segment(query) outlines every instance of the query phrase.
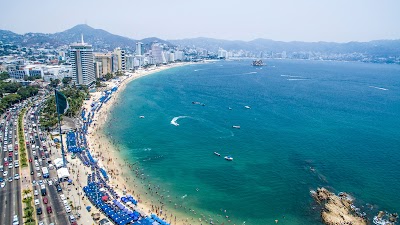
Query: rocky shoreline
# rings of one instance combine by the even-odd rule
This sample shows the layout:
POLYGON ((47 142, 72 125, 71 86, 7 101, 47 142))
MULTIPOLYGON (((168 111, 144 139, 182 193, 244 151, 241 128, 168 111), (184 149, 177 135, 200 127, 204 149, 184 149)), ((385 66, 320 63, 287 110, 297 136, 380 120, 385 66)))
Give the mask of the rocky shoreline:
POLYGON ((337 195, 331 192, 324 188, 317 188, 317 191, 311 191, 311 193, 316 202, 322 206, 321 217, 324 223, 328 225, 343 225, 347 224, 356 225, 367 225, 367 220, 362 216, 356 213, 356 209, 352 203, 353 199, 349 195, 345 193, 341 193, 337 195))

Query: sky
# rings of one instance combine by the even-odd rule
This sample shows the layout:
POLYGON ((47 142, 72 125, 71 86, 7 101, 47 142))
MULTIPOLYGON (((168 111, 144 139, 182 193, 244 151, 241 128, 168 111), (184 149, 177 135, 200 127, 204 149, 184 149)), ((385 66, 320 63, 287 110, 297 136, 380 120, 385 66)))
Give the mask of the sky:
POLYGON ((201 37, 247 41, 259 38, 263 38, 281 41, 305 41, 309 42, 322 41, 342 42, 357 41, 366 41, 382 39, 400 39, 400 0, 251 0, 140 0, 70 0, 66 1, 50 0, 6 0, 1 3, 0 24, 0 29, 8 30, 21 34, 29 32, 54 33, 63 31, 79 24, 86 24, 92 27, 106 30, 111 33, 135 39, 140 39, 148 37, 157 37, 166 40, 201 37))

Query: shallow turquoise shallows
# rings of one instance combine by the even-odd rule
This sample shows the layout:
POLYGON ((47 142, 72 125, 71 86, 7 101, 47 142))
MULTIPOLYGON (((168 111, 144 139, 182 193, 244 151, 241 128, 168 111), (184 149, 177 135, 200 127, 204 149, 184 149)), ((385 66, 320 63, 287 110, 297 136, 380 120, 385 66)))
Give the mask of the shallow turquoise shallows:
POLYGON ((366 212, 370 218, 378 211, 400 212, 400 66, 344 62, 269 60, 264 67, 251 67, 251 61, 225 61, 203 64, 195 64, 163 71, 131 82, 123 92, 120 103, 115 106, 105 129, 121 150, 122 157, 140 168, 140 175, 147 178, 142 184, 150 183, 157 194, 162 195, 168 207, 188 214, 188 219, 197 223, 208 224, 211 217, 214 224, 275 224, 275 220, 279 220, 279 224, 321 224, 320 214, 310 195, 310 190, 324 186, 337 193, 341 191, 348 192, 356 198, 356 205, 366 212), (228 161, 223 158, 230 155, 234 161, 228 161), (237 130, 231 126, 241 126, 237 130))

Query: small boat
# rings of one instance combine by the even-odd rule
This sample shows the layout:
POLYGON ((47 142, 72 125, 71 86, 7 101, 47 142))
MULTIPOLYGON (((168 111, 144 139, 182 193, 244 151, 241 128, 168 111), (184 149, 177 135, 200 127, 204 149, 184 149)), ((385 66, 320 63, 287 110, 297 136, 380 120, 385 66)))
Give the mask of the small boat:
POLYGON ((139 116, 139 118, 143 118, 142 119, 146 117, 142 115, 143 116, 139 116))
POLYGON ((251 109, 251 107, 249 106, 243 106, 247 109, 251 109))
POLYGON ((240 129, 240 126, 237 125, 233 125, 232 128, 240 129))
POLYGON ((217 152, 214 152, 215 155, 219 156, 221 155, 217 152))
POLYGON ((205 104, 200 102, 194 101, 193 100, 192 104, 205 106, 205 104))
POLYGON ((230 107, 227 109, 232 110, 232 108, 230 107))
POLYGON ((262 60, 254 60, 252 63, 253 66, 258 66, 256 67, 264 66, 264 64, 262 60))
POLYGON ((229 161, 232 161, 234 159, 230 156, 226 156, 223 158, 229 161))

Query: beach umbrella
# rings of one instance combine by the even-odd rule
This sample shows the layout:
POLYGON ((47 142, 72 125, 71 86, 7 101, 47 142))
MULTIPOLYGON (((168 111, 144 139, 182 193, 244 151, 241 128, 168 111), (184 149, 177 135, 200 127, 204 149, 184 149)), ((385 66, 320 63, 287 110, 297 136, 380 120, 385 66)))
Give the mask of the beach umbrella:
POLYGON ((104 201, 108 201, 108 196, 104 195, 106 196, 102 196, 102 200, 104 201))
POLYGON ((86 208, 89 213, 91 210, 91 206, 87 206, 86 208))

